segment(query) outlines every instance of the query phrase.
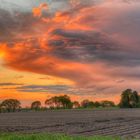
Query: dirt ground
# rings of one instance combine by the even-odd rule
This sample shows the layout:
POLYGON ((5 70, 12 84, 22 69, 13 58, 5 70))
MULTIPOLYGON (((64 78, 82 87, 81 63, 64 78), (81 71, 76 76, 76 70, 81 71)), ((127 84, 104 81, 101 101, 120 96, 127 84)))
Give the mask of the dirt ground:
POLYGON ((140 138, 140 109, 124 109, 120 110, 61 110, 57 111, 35 112, 26 112, 10 113, 6 113, 0 114, 0 132, 23 132, 27 133, 34 132, 47 132, 64 133, 72 135, 84 135, 88 136, 95 135, 105 135, 122 136, 126 137, 128 136, 140 138))

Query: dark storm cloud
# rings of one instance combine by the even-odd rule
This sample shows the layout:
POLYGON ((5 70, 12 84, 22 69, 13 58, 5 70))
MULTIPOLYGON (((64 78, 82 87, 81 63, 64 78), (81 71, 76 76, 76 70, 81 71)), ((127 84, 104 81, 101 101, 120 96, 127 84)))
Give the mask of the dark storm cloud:
MULTIPOLYGON (((56 35, 61 38, 56 40, 54 39, 48 41, 49 46, 53 48, 54 49, 52 53, 54 55, 61 58, 73 60, 78 61, 88 62, 92 62, 100 60, 115 64, 116 65, 138 65, 140 62, 140 57, 138 52, 132 53, 128 50, 122 50, 123 46, 120 44, 114 41, 109 37, 101 32, 95 31, 69 31, 61 29, 54 29, 52 33, 50 34, 55 35, 56 35)), ((38 19, 33 17, 31 13, 23 13, 25 12, 14 14, 14 15, 9 12, 5 10, 0 9, 0 35, 1 33, 0 41, 2 42, 6 40, 10 41, 19 40, 23 40, 23 38, 21 38, 17 39, 19 34, 23 35, 21 36, 32 35, 34 32, 36 35, 37 31, 37 27, 39 31, 39 28, 34 25, 39 22, 41 24, 43 23, 38 19)), ((63 15, 69 15, 79 8, 75 7, 78 8, 74 10, 70 10, 69 12, 63 12, 62 16, 63 15)), ((38 49, 40 45, 36 42, 34 46, 38 45, 38 49)), ((46 16, 50 16, 49 14, 46 16)), ((26 58, 29 59, 29 57, 26 58)))
POLYGON ((5 10, 0 9, 0 37, 1 35, 0 40, 2 42, 6 41, 10 41, 14 42, 15 38, 17 42, 18 39, 16 37, 21 34, 24 37, 27 33, 30 34, 34 32, 34 29, 30 27, 33 26, 35 22, 38 22, 38 20, 34 18, 33 18, 31 13, 18 13, 13 15, 9 12, 5 10))
POLYGON ((97 41, 98 35, 99 34, 93 33, 84 32, 78 31, 79 32, 73 31, 66 31, 59 29, 56 30, 52 32, 53 35, 57 35, 60 39, 54 40, 49 40, 49 46, 50 46, 55 50, 52 53, 57 56, 63 58, 68 59, 79 60, 84 61, 81 59, 87 60, 87 62, 90 57, 95 57, 94 54, 96 50, 96 44, 100 43, 97 41), (88 54, 91 53, 92 55, 88 54))
POLYGON ((92 62, 100 60, 104 61, 118 65, 134 65, 139 63, 140 56, 132 53, 128 51, 122 51, 122 45, 113 40, 108 36, 107 35, 100 32, 92 31, 67 31, 61 29, 57 29, 53 31, 52 34, 56 36, 57 34, 57 39, 55 40, 49 40, 49 46, 53 47, 53 54, 59 57, 61 57, 65 59, 72 59, 76 61, 92 62), (130 61, 133 61, 133 63, 130 63, 130 61))
MULTIPOLYGON (((120 57, 118 53, 116 56, 116 50, 118 49, 118 45, 117 45, 107 38, 106 36, 99 32, 93 31, 94 32, 82 31, 66 31, 62 29, 56 29, 50 34, 55 35, 56 35, 60 37, 63 37, 63 39, 57 40, 49 40, 48 44, 52 47, 54 48, 53 54, 59 57, 61 57, 67 59, 71 59, 77 61, 83 61, 90 62, 98 60, 96 59, 114 60, 118 60, 121 56, 120 57)), ((33 17, 31 13, 20 13, 16 15, 10 15, 12 14, 5 10, 1 9, 0 16, 0 32, 1 36, 0 40, 3 42, 4 41, 11 41, 13 42, 15 38, 15 42, 20 40, 20 37, 18 40, 18 34, 26 35, 30 35, 31 34, 36 33, 36 26, 32 27, 35 23, 40 22, 38 19, 33 17)), ((32 44, 34 44, 34 49, 37 44, 39 49, 39 44, 36 42, 32 44)), ((27 59, 32 56, 36 57, 36 55, 28 55, 27 59)), ((23 41, 24 41, 22 37, 21 39, 23 41)))

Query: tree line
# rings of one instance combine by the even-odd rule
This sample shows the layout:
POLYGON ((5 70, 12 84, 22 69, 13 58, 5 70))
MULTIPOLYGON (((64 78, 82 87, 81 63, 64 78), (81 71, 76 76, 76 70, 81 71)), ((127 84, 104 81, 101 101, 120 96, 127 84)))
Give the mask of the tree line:
MULTIPOLYGON (((133 91, 132 89, 128 89, 122 92, 120 101, 118 105, 115 105, 115 103, 111 101, 103 101, 99 102, 97 101, 93 102, 93 101, 87 99, 82 101, 82 102, 75 101, 71 101, 70 97, 67 95, 55 96, 48 99, 46 99, 45 103, 45 107, 42 107, 41 103, 40 101, 36 101, 32 102, 30 108, 27 109, 30 110, 38 110, 55 109, 64 109, 81 108, 88 108, 111 107, 129 108, 135 108, 140 107, 140 96, 139 96, 137 91, 133 91)), ((0 103, 0 112, 12 112, 25 110, 26 109, 21 107, 21 103, 19 100, 15 99, 6 99, 0 103)))

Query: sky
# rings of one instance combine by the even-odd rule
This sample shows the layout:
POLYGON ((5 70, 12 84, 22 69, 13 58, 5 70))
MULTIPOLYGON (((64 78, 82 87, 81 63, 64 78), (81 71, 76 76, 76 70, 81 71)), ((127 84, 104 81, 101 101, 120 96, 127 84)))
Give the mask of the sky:
POLYGON ((39 100, 43 102, 48 98, 54 96, 67 94, 74 100, 80 101, 84 99, 89 99, 94 101, 111 100, 118 103, 122 91, 129 88, 140 91, 139 83, 140 83, 140 34, 140 4, 139 0, 13 0, 0 0, 0 81, 0 99, 1 101, 8 98, 15 98, 20 100, 25 106, 35 100, 39 100))

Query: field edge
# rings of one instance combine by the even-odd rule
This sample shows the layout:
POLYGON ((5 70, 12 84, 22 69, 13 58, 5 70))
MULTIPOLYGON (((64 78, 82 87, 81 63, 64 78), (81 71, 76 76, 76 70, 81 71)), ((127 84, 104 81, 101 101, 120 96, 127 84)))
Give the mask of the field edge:
POLYGON ((92 136, 88 137, 84 136, 72 136, 64 134, 59 134, 55 133, 57 134, 47 133, 41 133, 33 134, 35 133, 30 134, 16 133, 0 133, 0 140, 140 140, 138 139, 133 139, 131 138, 127 139, 119 137, 107 136, 92 136))

